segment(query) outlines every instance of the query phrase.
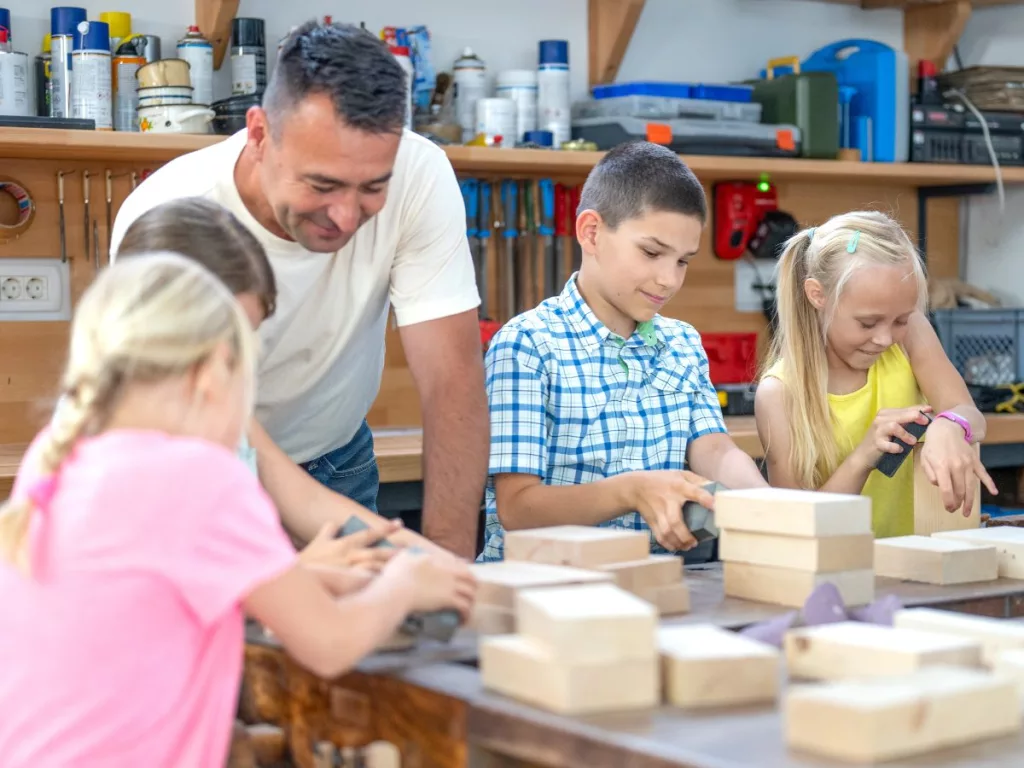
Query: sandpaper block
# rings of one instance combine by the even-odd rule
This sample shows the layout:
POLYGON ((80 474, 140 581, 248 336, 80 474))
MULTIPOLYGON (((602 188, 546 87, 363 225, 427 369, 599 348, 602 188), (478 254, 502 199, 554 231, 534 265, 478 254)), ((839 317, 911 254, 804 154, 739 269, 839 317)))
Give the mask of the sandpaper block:
MULTIPOLYGON (((682 511, 683 521, 699 544, 718 537, 720 533, 715 521, 713 512, 695 501, 689 501, 683 504, 682 511)), ((713 495, 719 490, 727 490, 722 484, 717 482, 709 482, 702 487, 713 495)))
MULTIPOLYGON (((910 446, 899 438, 893 437, 891 441, 901 447, 902 451, 898 454, 886 453, 880 458, 876 465, 876 469, 887 477, 892 478, 906 459, 913 452, 910 446)), ((931 416, 925 413, 928 424, 921 425, 917 421, 903 424, 904 429, 919 440, 933 420, 931 416)))
MULTIPOLYGON (((406 618, 398 631, 403 634, 413 637, 423 636, 442 642, 449 642, 460 625, 460 619, 458 613, 452 609, 424 614, 412 614, 406 618)), ((369 528, 367 524, 353 514, 336 535, 337 539, 369 528)), ((386 540, 380 540, 374 547, 394 548, 394 545, 386 540)), ((413 551, 418 551, 418 548, 409 548, 413 551)))

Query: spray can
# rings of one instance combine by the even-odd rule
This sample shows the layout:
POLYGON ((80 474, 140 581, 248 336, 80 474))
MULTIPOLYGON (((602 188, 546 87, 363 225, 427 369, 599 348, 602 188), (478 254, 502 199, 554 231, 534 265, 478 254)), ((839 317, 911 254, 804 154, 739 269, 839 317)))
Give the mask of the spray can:
POLYGON ((130 35, 120 43, 115 52, 112 63, 113 115, 114 130, 119 131, 138 131, 137 111, 138 107, 138 88, 137 73, 139 68, 147 63, 142 51, 146 44, 145 35, 130 35))
POLYGON ((145 59, 145 63, 151 63, 162 59, 161 48, 161 40, 159 36, 146 34, 141 36, 143 38, 143 42, 140 53, 145 59))
POLYGON ((551 131, 554 137, 554 145, 557 149, 571 138, 571 126, 570 77, 568 53, 568 42, 564 40, 546 40, 539 42, 538 90, 538 129, 551 131))
POLYGON ((86 10, 78 7, 52 7, 51 12, 51 80, 52 84, 51 103, 51 116, 64 118, 71 117, 72 65, 72 57, 73 41, 77 31, 78 24, 86 20, 86 10))
POLYGON ((8 8, 0 8, 0 33, 5 33, 3 41, 0 41, 0 51, 13 51, 13 45, 10 12, 8 8))
POLYGON ((485 63, 473 53, 472 49, 467 47, 460 58, 456 60, 453 67, 454 78, 454 96, 456 120, 462 128, 463 143, 471 141, 475 135, 476 119, 476 102, 487 95, 487 80, 485 63))
POLYGON ((116 52, 122 42, 131 35, 131 14, 125 12, 107 11, 99 13, 99 20, 107 24, 110 32, 110 50, 112 53, 116 52))
MULTIPOLYGON (((0 49, 0 115, 13 116, 30 116, 30 111, 28 85, 28 54, 0 49)), ((0 27, 0 46, 8 42, 9 29, 5 27, 0 27)))
POLYGON ((73 118, 94 120, 97 131, 113 129, 112 110, 112 72, 111 53, 109 49, 109 28, 106 23, 97 21, 81 21, 78 26, 78 31, 73 42, 72 65, 71 114, 73 118))
POLYGON ((193 25, 188 28, 187 34, 177 42, 177 57, 188 61, 190 68, 190 75, 193 92, 193 103, 200 105, 210 105, 213 100, 213 49, 211 44, 201 33, 198 26, 193 25))
POLYGON ((262 94, 266 87, 266 57, 264 20, 256 18, 236 18, 232 20, 231 53, 232 95, 262 94))
POLYGON ((537 130, 537 110, 538 100, 537 73, 530 70, 509 70, 498 73, 496 85, 496 97, 511 99, 516 102, 517 112, 517 122, 514 136, 507 136, 503 146, 515 146, 516 143, 523 142, 526 133, 537 130))
POLYGON ((405 46, 388 46, 391 52, 401 66, 406 75, 406 118, 405 127, 411 131, 413 128, 413 101, 412 99, 415 75, 409 48, 405 46))
POLYGON ((49 117, 51 113, 51 96, 52 92, 51 69, 51 34, 46 34, 43 39, 40 53, 35 58, 35 89, 36 115, 40 117, 49 117))

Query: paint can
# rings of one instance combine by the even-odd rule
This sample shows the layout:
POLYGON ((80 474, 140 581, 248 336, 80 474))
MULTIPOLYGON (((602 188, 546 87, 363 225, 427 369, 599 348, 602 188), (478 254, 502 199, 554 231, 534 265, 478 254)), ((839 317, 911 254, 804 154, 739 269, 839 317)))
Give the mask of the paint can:
POLYGON ((413 92, 415 73, 408 46, 389 46, 391 52, 402 68, 406 77, 406 118, 405 127, 411 131, 413 128, 413 92))
POLYGON ((545 40, 539 42, 538 87, 538 129, 552 131, 555 147, 559 148, 571 138, 571 96, 568 42, 564 40, 545 40))
POLYGON ((49 117, 51 113, 52 82, 51 77, 51 34, 46 34, 43 39, 40 53, 34 59, 35 75, 35 91, 36 115, 40 117, 49 117))
POLYGON ((537 129, 537 111, 538 97, 537 72, 529 70, 510 70, 498 73, 496 85, 496 95, 500 98, 509 98, 516 102, 517 112, 517 119, 515 139, 516 143, 523 142, 526 134, 537 129))
MULTIPOLYGON (((13 51, 0 50, 0 115, 29 117, 31 113, 29 94, 28 74, 29 64, 27 54, 13 51)), ((8 32, 6 28, 0 28, 0 43, 6 40, 8 32)))
POLYGON ((263 19, 255 18, 236 18, 232 20, 231 51, 232 95, 262 94, 265 90, 267 78, 266 66, 265 25, 263 19))
POLYGON ((467 47, 460 58, 456 60, 453 67, 454 97, 456 120, 462 128, 463 143, 468 142, 474 138, 477 119, 476 104, 478 100, 485 97, 487 93, 487 77, 485 63, 473 53, 472 48, 467 47))
POLYGON ((83 21, 78 26, 73 45, 72 62, 71 115, 74 119, 94 119, 96 130, 113 130, 112 106, 112 72, 111 53, 109 49, 109 28, 106 23, 97 21, 83 21))
POLYGON ((177 57, 187 61, 190 66, 190 78, 193 90, 192 100, 195 104, 207 106, 213 102, 213 49, 211 44, 201 33, 198 26, 193 25, 188 28, 186 35, 177 42, 177 57))
POLYGON ((108 25, 110 34, 110 43, 109 47, 112 54, 117 51, 121 43, 131 35, 131 24, 132 18, 130 13, 115 11, 106 11, 99 14, 99 21, 106 23, 108 25))
POLYGON ((514 148, 517 143, 515 139, 517 116, 516 101, 506 98, 481 98, 476 103, 476 113, 475 136, 484 135, 489 145, 500 137, 502 148, 514 148))
POLYGON ((146 43, 144 35, 131 35, 122 41, 116 50, 112 62, 113 116, 113 123, 115 131, 138 131, 138 88, 137 73, 140 67, 147 63, 142 51, 146 43))
POLYGON ((140 53, 144 58, 146 63, 151 63, 162 59, 161 50, 161 38, 155 35, 146 34, 142 35, 143 43, 140 53))
POLYGON ((64 118, 71 117, 72 67, 72 50, 78 24, 85 21, 87 16, 85 8, 75 7, 52 7, 51 12, 51 116, 64 118))

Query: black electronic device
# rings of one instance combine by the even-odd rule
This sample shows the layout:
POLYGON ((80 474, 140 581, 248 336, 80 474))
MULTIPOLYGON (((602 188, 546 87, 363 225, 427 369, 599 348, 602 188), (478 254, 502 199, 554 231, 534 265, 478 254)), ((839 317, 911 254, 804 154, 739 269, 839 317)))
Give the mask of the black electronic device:
MULTIPOLYGON (((917 162, 980 165, 992 165, 992 159, 981 122, 973 112, 959 105, 913 105, 911 109, 911 136, 910 161, 917 162)), ((1024 166, 1024 114, 1005 112, 982 112, 994 152, 1001 166, 1024 166)))

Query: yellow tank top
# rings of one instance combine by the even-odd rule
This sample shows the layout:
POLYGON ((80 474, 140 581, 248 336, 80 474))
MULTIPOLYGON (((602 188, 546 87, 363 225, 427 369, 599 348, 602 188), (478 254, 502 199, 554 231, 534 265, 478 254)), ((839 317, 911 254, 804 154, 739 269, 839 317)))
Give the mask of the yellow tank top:
MULTIPOLYGON (((834 421, 834 433, 839 449, 840 462, 844 461, 865 436, 878 411, 884 409, 904 408, 924 403, 909 360, 900 345, 893 345, 885 351, 869 369, 866 384, 857 391, 842 395, 829 394, 828 398, 834 421)), ((880 538, 913 534, 914 527, 913 501, 914 495, 913 462, 909 460, 903 463, 893 478, 889 478, 876 471, 871 472, 862 490, 872 501, 873 530, 876 537, 880 538)), ((783 379, 781 367, 775 366, 766 374, 783 379)))

